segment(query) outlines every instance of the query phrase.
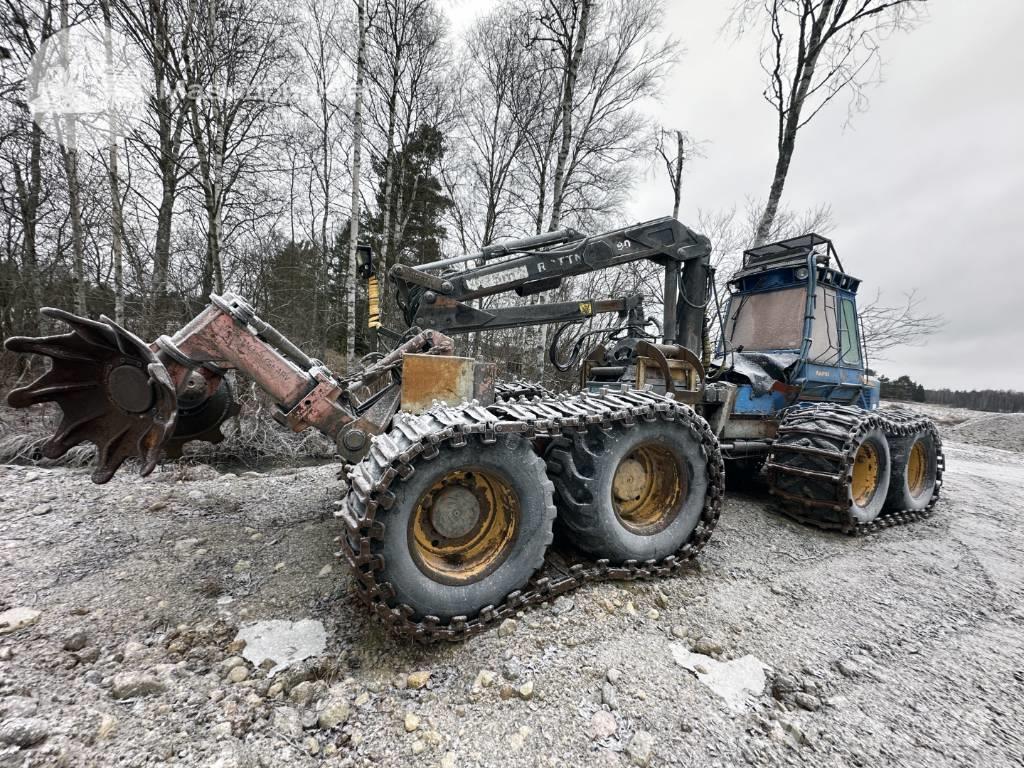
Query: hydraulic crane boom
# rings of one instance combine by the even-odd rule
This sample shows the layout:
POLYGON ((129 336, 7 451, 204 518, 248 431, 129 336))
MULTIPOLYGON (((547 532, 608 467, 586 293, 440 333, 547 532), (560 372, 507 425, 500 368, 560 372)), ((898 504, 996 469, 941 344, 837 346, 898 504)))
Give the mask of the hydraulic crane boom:
POLYGON ((617 312, 623 316, 642 315, 642 296, 598 297, 578 301, 481 309, 469 304, 476 299, 510 292, 524 297, 559 287, 565 278, 606 270, 644 259, 665 267, 665 308, 663 328, 666 342, 676 342, 694 351, 700 348, 704 314, 702 304, 692 298, 705 296, 709 273, 710 241, 673 218, 666 217, 588 237, 570 229, 485 247, 481 252, 414 267, 399 264, 389 272, 408 325, 435 329, 450 334, 579 321, 600 313, 617 312), (475 262, 475 266, 462 270, 452 269, 458 264, 475 262))

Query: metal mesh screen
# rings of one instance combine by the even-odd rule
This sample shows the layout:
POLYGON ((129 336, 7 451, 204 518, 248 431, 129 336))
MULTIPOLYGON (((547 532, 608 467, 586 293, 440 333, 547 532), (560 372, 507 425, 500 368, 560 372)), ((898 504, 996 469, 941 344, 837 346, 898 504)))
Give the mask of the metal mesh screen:
POLYGON ((733 297, 726 326, 726 340, 729 350, 741 346, 746 350, 764 350, 797 349, 801 346, 806 293, 803 286, 780 291, 733 297))

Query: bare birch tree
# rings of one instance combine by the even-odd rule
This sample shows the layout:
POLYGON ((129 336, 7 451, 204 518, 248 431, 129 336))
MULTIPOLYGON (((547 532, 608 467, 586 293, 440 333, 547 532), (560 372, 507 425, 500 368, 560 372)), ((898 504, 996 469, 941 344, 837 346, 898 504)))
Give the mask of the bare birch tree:
POLYGON ((277 132, 269 118, 284 101, 282 93, 283 68, 290 59, 281 41, 288 28, 276 6, 237 0, 207 0, 197 17, 194 44, 182 51, 183 80, 188 83, 189 136, 195 160, 188 168, 201 189, 206 219, 206 256, 202 272, 202 295, 223 292, 225 284, 223 250, 232 232, 231 216, 236 206, 248 207, 249 200, 237 200, 239 188, 269 168, 273 158, 265 151, 277 132))
POLYGON ((775 109, 777 120, 777 158, 767 200, 754 236, 754 245, 766 243, 780 205, 798 134, 824 107, 842 94, 848 95, 850 112, 866 108, 865 88, 880 78, 880 43, 895 31, 911 29, 922 14, 926 0, 740 0, 731 18, 740 34, 752 26, 762 31, 761 64, 768 78, 764 98, 775 109))
MULTIPOLYGON (((60 135, 59 139, 61 155, 67 183, 72 242, 74 294, 74 303, 76 314, 86 315, 87 289, 84 271, 84 237, 82 228, 81 190, 79 182, 79 156, 77 144, 77 124, 78 116, 73 112, 64 113, 59 121, 60 135)), ((71 65, 71 54, 69 37, 72 23, 68 0, 60 0, 59 13, 60 26, 58 43, 61 67, 64 72, 69 72, 71 65)))
POLYGON ((466 212, 470 220, 457 229, 469 236, 463 246, 478 248, 493 242, 496 238, 517 233, 511 227, 517 208, 516 200, 531 131, 535 126, 540 107, 530 70, 533 62, 523 41, 531 22, 526 14, 516 8, 501 8, 480 19, 468 32, 466 42, 466 59, 462 68, 466 74, 457 137, 457 152, 465 160, 463 184, 471 190, 476 206, 466 212))
MULTIPOLYGON (((38 123, 32 119, 29 102, 33 85, 25 81, 24 74, 29 71, 32 58, 37 54, 42 43, 55 33, 54 8, 49 0, 40 3, 16 2, 11 0, 0 15, 5 43, 6 61, 0 72, 4 98, 9 108, 3 131, 4 160, 10 170, 0 175, 0 198, 20 233, 20 253, 25 292, 33 305, 40 306, 42 301, 39 244, 46 194, 44 168, 44 134, 38 123)), ((32 308, 21 320, 29 331, 39 331, 38 315, 32 308)))
MULTIPOLYGON (((151 322, 159 326, 166 324, 168 283, 171 265, 172 221, 179 194, 179 185, 189 172, 183 160, 183 143, 189 118, 189 103, 178 77, 187 70, 181 57, 194 43, 197 8, 194 0, 149 0, 142 4, 129 0, 111 0, 115 22, 136 45, 146 60, 151 78, 147 95, 148 120, 145 126, 133 133, 130 144, 154 169, 159 187, 155 209, 155 238, 150 285, 149 310, 151 322)), ((141 194, 135 198, 148 207, 148 194, 141 194)))
POLYGON ((553 231, 560 227, 567 167, 573 136, 573 124, 576 84, 580 66, 585 50, 593 0, 571 0, 567 3, 560 0, 546 0, 540 16, 540 23, 551 36, 544 38, 558 48, 562 59, 561 80, 562 84, 561 97, 557 113, 561 128, 561 139, 553 177, 552 211, 548 229, 553 231))
MULTIPOLYGON (((534 38, 541 50, 537 65, 541 78, 552 71, 560 84, 557 109, 545 111, 550 126, 546 134, 540 128, 539 137, 560 135, 559 157, 569 135, 568 148, 561 171, 556 156, 551 181, 551 212, 548 228, 562 226, 568 217, 576 226, 596 224, 605 216, 621 208, 634 170, 632 164, 648 158, 651 136, 649 121, 637 107, 643 99, 658 97, 663 80, 678 56, 678 44, 663 35, 664 6, 662 0, 608 0, 594 5, 586 14, 586 38, 581 42, 578 35, 583 13, 582 0, 544 0, 534 38), (567 94, 572 100, 568 133, 564 119, 567 94), (570 95, 565 87, 570 75, 575 79, 570 95), (574 23, 572 7, 577 7, 574 23)), ((547 191, 539 188, 540 209, 547 191)))
MULTIPOLYGON (((107 109, 107 168, 111 210, 111 222, 110 231, 115 301, 115 321, 119 324, 125 324, 125 305, 123 263, 123 242, 124 236, 122 195, 119 171, 119 141, 120 131, 118 111, 113 103, 113 93, 109 93, 107 109)), ((112 72, 114 65, 111 20, 110 0, 102 0, 101 7, 104 26, 104 55, 108 72, 112 72)))
MULTIPOLYGON (((309 31, 298 40, 305 78, 310 87, 312 99, 295 99, 292 104, 313 131, 313 142, 310 149, 309 199, 312 217, 312 239, 317 244, 314 269, 314 283, 326 283, 330 256, 338 229, 340 175, 344 173, 343 163, 338 159, 342 151, 344 100, 343 80, 347 82, 342 28, 345 24, 343 10, 346 4, 336 0, 306 0, 303 9, 303 26, 309 31)), ((322 336, 321 327, 325 330, 331 323, 327 315, 332 302, 324 302, 319 295, 312 297, 311 318, 313 337, 322 336)))
POLYGON ((382 321, 396 309, 386 288, 387 271, 402 257, 404 233, 418 198, 418 186, 422 180, 408 164, 410 156, 406 150, 413 139, 427 129, 443 133, 453 122, 452 86, 448 78, 450 60, 444 42, 447 31, 445 20, 434 0, 380 0, 375 22, 369 26, 366 53, 367 97, 372 135, 368 137, 373 162, 381 180, 380 219, 377 229, 381 266, 382 321))
POLYGON ((355 354, 356 326, 357 278, 356 262, 360 228, 361 196, 360 184, 362 179, 363 107, 365 81, 367 28, 368 20, 366 0, 356 0, 356 37, 355 86, 353 110, 351 184, 349 223, 348 264, 348 282, 346 294, 346 327, 344 355, 349 366, 353 366, 355 354))
POLYGON ((682 176, 686 163, 696 151, 693 140, 683 131, 662 129, 658 134, 655 151, 664 164, 668 181, 672 191, 673 197, 672 217, 678 219, 682 188, 682 176))

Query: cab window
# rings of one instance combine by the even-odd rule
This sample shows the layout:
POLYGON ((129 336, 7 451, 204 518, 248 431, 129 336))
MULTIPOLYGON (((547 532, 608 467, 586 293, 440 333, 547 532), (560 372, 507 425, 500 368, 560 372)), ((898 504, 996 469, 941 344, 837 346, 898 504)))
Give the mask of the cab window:
POLYGON ((842 365, 855 366, 860 366, 862 362, 856 312, 854 301, 848 298, 842 298, 840 309, 841 316, 840 329, 840 361, 842 365))
POLYGON ((725 331, 726 350, 733 350, 742 347, 748 351, 799 349, 801 344, 806 303, 806 289, 799 287, 789 289, 750 294, 736 294, 731 297, 725 331))

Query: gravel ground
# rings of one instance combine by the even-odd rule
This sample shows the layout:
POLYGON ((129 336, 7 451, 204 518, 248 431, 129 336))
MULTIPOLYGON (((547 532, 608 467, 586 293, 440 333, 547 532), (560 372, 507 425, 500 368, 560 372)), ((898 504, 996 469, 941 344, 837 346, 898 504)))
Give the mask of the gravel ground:
POLYGON ((894 403, 882 406, 907 409, 927 415, 935 421, 943 431, 947 439, 983 446, 1024 453, 1024 413, 985 413, 959 408, 945 407, 937 405, 914 403, 894 403))
POLYGON ((989 414, 971 419, 957 426, 950 432, 951 438, 1005 450, 1024 452, 1024 412, 1013 414, 989 414))
POLYGON ((1022 765, 1024 755, 1024 456, 957 440, 987 441, 962 426, 947 429, 947 482, 934 519, 861 539, 829 534, 789 522, 761 497, 729 494, 717 531, 692 572, 659 583, 593 585, 458 646, 423 648, 394 643, 354 602, 349 577, 334 559, 332 506, 340 491, 331 466, 235 476, 204 467, 165 469, 144 480, 126 473, 104 487, 93 486, 84 470, 0 466, 0 612, 26 625, 0 636, 0 766, 362 766, 799 765, 1022 765), (327 629, 327 651, 272 679, 238 658, 237 629, 258 619, 320 619, 327 629), (726 661, 750 654, 770 668, 768 687, 739 712, 673 660, 673 650, 693 649, 726 661))

